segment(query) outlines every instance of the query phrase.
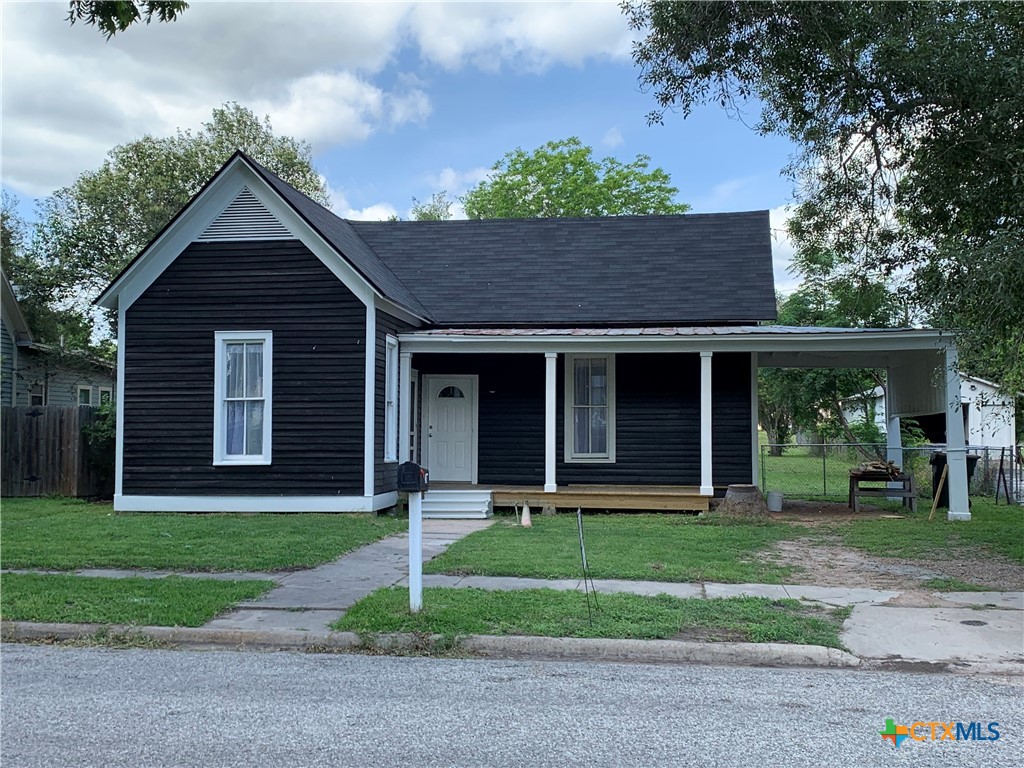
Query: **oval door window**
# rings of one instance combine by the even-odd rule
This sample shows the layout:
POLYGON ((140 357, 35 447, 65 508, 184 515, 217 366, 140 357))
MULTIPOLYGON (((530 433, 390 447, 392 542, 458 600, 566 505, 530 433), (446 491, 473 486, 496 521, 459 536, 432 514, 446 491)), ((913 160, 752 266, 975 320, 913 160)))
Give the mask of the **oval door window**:
POLYGON ((438 398, 464 398, 464 395, 461 389, 455 386, 449 385, 442 388, 438 394, 438 398))

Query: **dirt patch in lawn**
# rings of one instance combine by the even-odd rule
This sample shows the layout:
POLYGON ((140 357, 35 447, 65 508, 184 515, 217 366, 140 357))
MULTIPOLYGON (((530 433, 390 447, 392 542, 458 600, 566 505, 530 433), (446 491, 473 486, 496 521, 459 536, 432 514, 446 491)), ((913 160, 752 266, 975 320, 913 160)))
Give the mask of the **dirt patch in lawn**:
POLYGON ((771 513, 771 520, 799 524, 812 527, 816 525, 900 516, 898 512, 889 511, 862 503, 860 512, 855 512, 844 503, 827 501, 799 500, 786 499, 781 513, 771 513))
POLYGON ((923 582, 933 579, 953 579, 999 590, 1024 590, 1024 567, 993 554, 984 560, 970 559, 946 559, 912 560, 876 557, 831 542, 799 539, 776 543, 765 555, 776 564, 796 566, 801 569, 786 579, 787 583, 841 587, 868 588, 887 590, 923 590, 930 594, 936 590, 923 587, 923 582))

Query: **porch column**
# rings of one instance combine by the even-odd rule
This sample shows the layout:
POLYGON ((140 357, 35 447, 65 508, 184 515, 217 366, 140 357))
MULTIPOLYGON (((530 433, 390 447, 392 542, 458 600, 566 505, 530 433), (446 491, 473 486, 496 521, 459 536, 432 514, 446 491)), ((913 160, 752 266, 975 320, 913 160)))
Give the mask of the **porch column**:
POLYGON ((544 492, 557 492, 556 471, 556 389, 557 367, 557 353, 551 352, 545 352, 545 475, 544 492))
POLYGON ((701 471, 700 492, 701 496, 713 496, 712 431, 712 352, 708 352, 700 351, 701 365, 700 387, 701 391, 700 431, 701 435, 701 471))
POLYGON ((407 352, 400 352, 399 381, 399 437, 398 456, 400 462, 408 462, 411 458, 411 448, 410 443, 412 406, 411 395, 411 362, 412 354, 407 352))
POLYGON ((948 474, 949 506, 947 516, 949 520, 968 521, 972 518, 969 509, 966 452, 961 396, 961 386, 958 357, 955 343, 951 342, 946 348, 945 357, 946 405, 946 426, 948 474))
MULTIPOLYGON (((893 394, 893 378, 891 369, 887 369, 884 400, 887 450, 887 460, 898 466, 903 467, 903 456, 900 417, 894 414, 897 401, 893 394)), ((900 483, 890 483, 888 487, 895 488, 901 487, 900 483)), ((890 500, 898 500, 897 497, 891 497, 890 500)))

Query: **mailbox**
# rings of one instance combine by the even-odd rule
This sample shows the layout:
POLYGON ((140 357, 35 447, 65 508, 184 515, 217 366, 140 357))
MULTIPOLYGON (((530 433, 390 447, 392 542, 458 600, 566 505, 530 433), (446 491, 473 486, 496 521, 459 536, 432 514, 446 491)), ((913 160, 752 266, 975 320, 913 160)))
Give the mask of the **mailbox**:
POLYGON ((429 475, 426 469, 414 462, 406 462, 398 466, 397 475, 397 489, 400 491, 419 492, 428 490, 429 480, 429 475))

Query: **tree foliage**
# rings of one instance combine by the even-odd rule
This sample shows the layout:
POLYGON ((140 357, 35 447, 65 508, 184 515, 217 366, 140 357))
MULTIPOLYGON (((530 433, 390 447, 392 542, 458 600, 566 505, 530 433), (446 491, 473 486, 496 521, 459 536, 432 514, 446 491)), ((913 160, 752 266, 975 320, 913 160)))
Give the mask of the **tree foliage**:
POLYGON ((414 221, 446 221, 452 218, 451 208, 454 203, 447 195, 447 191, 443 190, 433 194, 428 202, 421 202, 415 196, 412 200, 411 216, 414 221))
POLYGON ((797 263, 826 250, 834 255, 831 276, 844 281, 857 274, 896 282, 912 299, 920 318, 964 329, 960 355, 970 369, 1018 388, 1024 383, 1024 240, 1024 88, 1024 4, 995 2, 627 2, 623 6, 632 26, 647 35, 633 49, 643 85, 653 89, 659 108, 650 118, 659 121, 672 109, 687 114, 698 104, 717 103, 734 114, 755 100, 760 104, 759 132, 788 135, 801 149, 788 170, 796 184, 798 204, 790 228, 797 247, 797 263))
POLYGON ((470 219, 553 217, 610 216, 684 213, 690 206, 674 202, 678 189, 671 185, 670 174, 659 168, 649 169, 650 157, 638 154, 632 162, 625 164, 614 158, 594 159, 593 150, 574 137, 565 140, 549 142, 531 152, 517 148, 495 163, 488 178, 469 191, 461 200, 470 219))
POLYGON ((148 24, 155 19, 160 22, 172 22, 189 7, 188 3, 180 0, 144 0, 140 2, 133 2, 129 0, 70 0, 67 19, 72 26, 79 21, 96 27, 108 40, 116 34, 125 31, 133 24, 143 21, 148 24))
POLYGON ((260 120, 251 111, 233 102, 213 110, 212 119, 198 131, 178 130, 174 136, 163 138, 148 136, 112 149, 99 169, 81 174, 71 186, 59 190, 38 205, 39 220, 33 233, 32 248, 52 290, 51 306, 77 304, 81 308, 97 294, 189 201, 236 149, 241 149, 307 195, 327 204, 325 183, 312 166, 310 145, 286 136, 275 136, 268 118, 260 120))

